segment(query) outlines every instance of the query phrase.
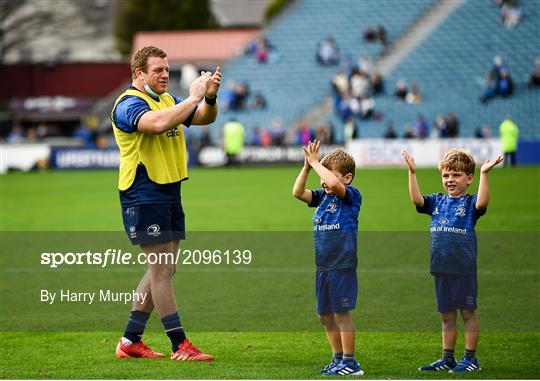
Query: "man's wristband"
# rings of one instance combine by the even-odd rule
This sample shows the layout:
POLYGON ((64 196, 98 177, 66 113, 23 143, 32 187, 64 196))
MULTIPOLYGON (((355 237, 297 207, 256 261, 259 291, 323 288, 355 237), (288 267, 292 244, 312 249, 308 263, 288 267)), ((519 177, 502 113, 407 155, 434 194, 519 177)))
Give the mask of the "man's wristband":
POLYGON ((213 106, 216 104, 217 98, 218 97, 210 98, 209 98, 205 96, 205 101, 208 105, 213 106))

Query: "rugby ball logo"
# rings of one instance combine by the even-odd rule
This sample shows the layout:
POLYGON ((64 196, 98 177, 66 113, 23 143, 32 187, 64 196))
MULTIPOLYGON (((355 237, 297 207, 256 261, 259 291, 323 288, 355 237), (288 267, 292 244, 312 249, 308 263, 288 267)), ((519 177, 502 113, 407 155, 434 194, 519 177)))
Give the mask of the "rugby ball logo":
POLYGON ((160 230, 160 226, 156 224, 151 224, 147 229, 147 231, 148 235, 153 236, 158 236, 161 234, 160 230))
POLYGON ((332 213, 334 213, 337 209, 337 204, 333 201, 331 201, 327 207, 325 211, 332 213))
POLYGON ((466 212, 465 206, 461 205, 457 208, 455 215, 461 217, 465 216, 466 212))

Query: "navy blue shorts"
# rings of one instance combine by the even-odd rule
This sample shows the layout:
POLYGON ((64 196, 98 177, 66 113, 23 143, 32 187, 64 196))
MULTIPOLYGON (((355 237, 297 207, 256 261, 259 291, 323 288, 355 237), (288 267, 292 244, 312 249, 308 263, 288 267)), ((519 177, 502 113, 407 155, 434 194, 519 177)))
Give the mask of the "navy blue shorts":
POLYGON ((356 270, 333 270, 329 271, 316 271, 316 288, 317 310, 318 314, 349 311, 355 308, 358 292, 358 284, 356 270))
POLYGON ((146 204, 130 207, 122 207, 122 215, 125 230, 133 245, 148 245, 166 243, 176 240, 185 239, 185 218, 183 209, 180 202, 168 204, 146 204))
POLYGON ((464 309, 477 310, 477 296, 478 294, 477 275, 466 275, 439 273, 434 274, 434 277, 438 311, 444 313, 464 309))

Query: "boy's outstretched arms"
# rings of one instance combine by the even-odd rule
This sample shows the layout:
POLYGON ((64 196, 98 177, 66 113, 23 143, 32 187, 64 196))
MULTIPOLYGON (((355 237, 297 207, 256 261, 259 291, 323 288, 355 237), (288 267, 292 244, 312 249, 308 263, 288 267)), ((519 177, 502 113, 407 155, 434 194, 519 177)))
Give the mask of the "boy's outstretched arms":
POLYGON ((306 189, 306 182, 311 168, 308 162, 306 157, 304 157, 304 165, 294 184, 293 189, 293 196, 309 204, 310 204, 312 199, 312 195, 311 191, 306 189))
POLYGON ((479 186, 478 190, 477 199, 475 206, 477 210, 483 210, 487 208, 489 201, 489 191, 488 172, 495 166, 499 164, 503 161, 503 157, 499 156, 494 160, 486 160, 481 167, 480 174, 479 186))
POLYGON ((402 154, 408 167, 409 191, 411 201, 418 207, 424 207, 424 199, 421 193, 416 176, 416 165, 413 157, 409 154, 407 150, 403 150, 402 154))
POLYGON ((344 184, 339 181, 335 174, 325 167, 319 162, 319 153, 320 141, 315 140, 312 142, 310 141, 307 146, 303 148, 305 157, 308 163, 315 171, 319 176, 324 184, 330 189, 339 197, 343 199, 346 195, 346 188, 344 184))

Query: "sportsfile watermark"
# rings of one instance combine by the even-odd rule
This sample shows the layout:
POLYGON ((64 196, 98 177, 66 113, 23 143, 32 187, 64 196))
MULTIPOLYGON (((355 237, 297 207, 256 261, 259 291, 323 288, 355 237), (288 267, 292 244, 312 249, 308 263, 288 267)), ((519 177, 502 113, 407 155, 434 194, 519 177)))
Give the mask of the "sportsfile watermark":
POLYGON ((252 251, 248 249, 217 249, 213 250, 207 249, 179 249, 176 253, 168 252, 155 253, 151 252, 145 253, 146 252, 133 253, 124 251, 121 249, 108 249, 103 252, 92 252, 91 250, 76 252, 42 252, 40 256, 40 264, 52 268, 59 268, 67 266, 84 265, 91 265, 103 268, 115 265, 134 265, 141 264, 154 265, 158 264, 191 265, 248 265, 252 263, 252 251))
MULTIPOLYGON (((318 258, 314 233, 308 224, 304 232, 241 231, 191 232, 179 244, 179 250, 171 253, 176 247, 166 246, 154 248, 157 253, 144 253, 146 247, 133 246, 124 232, 3 232, 0 242, 0 301, 0 328, 4 331, 24 332, 109 331, 123 328, 133 303, 146 304, 154 296, 139 284, 155 263, 172 264, 163 271, 171 277, 182 323, 189 332, 319 332, 321 328, 317 315, 316 287, 318 258)), ((440 325, 433 277, 430 273, 430 231, 427 225, 422 232, 380 232, 360 231, 357 236, 355 265, 358 287, 353 315, 358 330, 368 332, 403 331, 432 332, 440 325)), ((478 297, 477 303, 482 329, 486 332, 540 332, 538 293, 540 278, 540 256, 534 255, 540 246, 540 232, 477 232, 478 297)), ((332 248, 346 247, 338 229, 334 227, 324 231, 332 248)), ((464 235, 457 231, 446 231, 459 245, 465 244, 464 235)), ((337 296, 337 303, 352 306, 354 295, 337 296)), ((162 330, 153 312, 153 322, 147 329, 158 333, 162 330)))

